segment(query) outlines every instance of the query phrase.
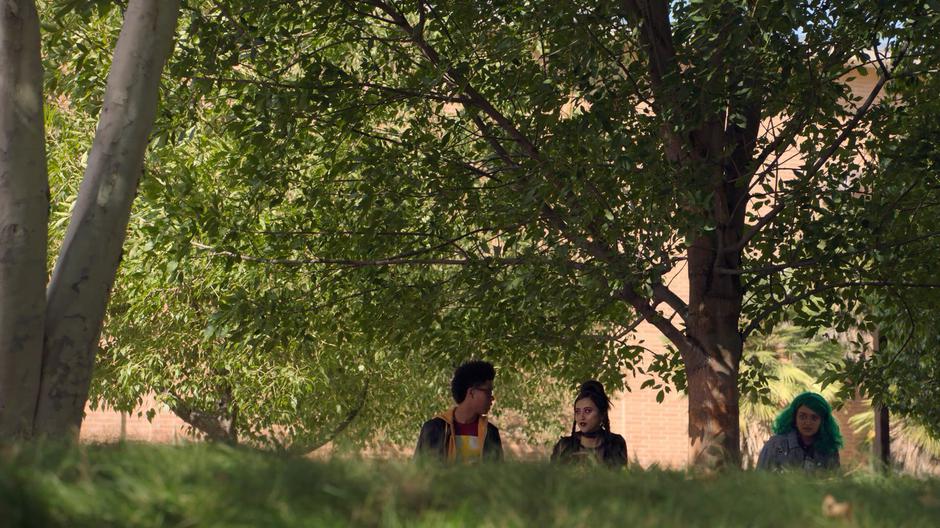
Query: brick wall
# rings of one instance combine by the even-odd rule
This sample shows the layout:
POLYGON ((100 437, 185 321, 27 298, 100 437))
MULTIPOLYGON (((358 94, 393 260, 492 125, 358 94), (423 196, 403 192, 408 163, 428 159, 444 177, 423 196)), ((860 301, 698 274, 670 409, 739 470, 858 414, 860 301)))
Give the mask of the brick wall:
POLYGON ((624 436, 627 441, 629 458, 645 467, 655 464, 665 467, 680 468, 688 463, 688 408, 686 398, 668 394, 662 403, 656 402, 656 392, 647 389, 641 390, 635 389, 631 392, 627 392, 617 395, 611 423, 613 431, 624 436))
POLYGON ((872 411, 871 406, 861 399, 856 398, 847 402, 841 409, 833 413, 839 425, 844 441, 844 447, 840 454, 841 463, 845 467, 858 466, 868 464, 870 460, 870 450, 865 444, 866 439, 853 431, 848 421, 851 416, 872 411))
POLYGON ((141 406, 132 413, 122 413, 107 407, 92 410, 88 407, 81 427, 80 436, 81 440, 87 442, 112 442, 121 440, 162 443, 176 443, 186 440, 195 440, 194 436, 187 432, 185 423, 163 405, 158 403, 151 397, 147 397, 141 406), (152 408, 156 408, 157 412, 152 421, 147 419, 146 412, 152 408))

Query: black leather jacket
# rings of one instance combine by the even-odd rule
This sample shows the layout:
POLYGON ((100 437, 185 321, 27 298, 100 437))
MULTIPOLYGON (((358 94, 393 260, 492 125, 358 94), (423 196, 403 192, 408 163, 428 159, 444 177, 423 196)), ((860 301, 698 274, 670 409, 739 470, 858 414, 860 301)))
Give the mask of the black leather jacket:
POLYGON ((627 449, 625 439, 620 435, 606 431, 602 431, 600 443, 596 449, 585 448, 581 444, 581 433, 577 432, 570 436, 563 437, 555 444, 551 458, 552 462, 573 463, 589 460, 592 454, 595 460, 611 468, 624 467, 627 463, 627 449))

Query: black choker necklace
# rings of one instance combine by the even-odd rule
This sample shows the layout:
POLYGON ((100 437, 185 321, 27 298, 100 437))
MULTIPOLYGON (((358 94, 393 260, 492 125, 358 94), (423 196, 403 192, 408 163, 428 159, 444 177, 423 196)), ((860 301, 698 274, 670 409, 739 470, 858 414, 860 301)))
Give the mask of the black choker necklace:
POLYGON ((599 430, 594 430, 596 431, 586 432, 580 432, 583 437, 594 439, 592 438, 596 438, 600 435, 601 431, 599 430))

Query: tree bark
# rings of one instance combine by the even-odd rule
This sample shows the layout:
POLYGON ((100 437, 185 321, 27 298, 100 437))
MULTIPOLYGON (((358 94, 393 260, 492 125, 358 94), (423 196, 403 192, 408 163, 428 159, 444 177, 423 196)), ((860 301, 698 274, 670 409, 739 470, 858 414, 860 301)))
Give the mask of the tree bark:
POLYGON ((873 446, 876 464, 879 470, 887 472, 891 467, 890 413, 887 407, 880 405, 873 406, 874 420, 874 428, 875 436, 873 446))
POLYGON ((215 409, 208 411, 194 407, 181 395, 172 390, 167 392, 170 399, 169 405, 173 413, 196 430, 202 433, 207 441, 233 445, 238 445, 239 441, 237 424, 238 416, 238 406, 234 399, 234 395, 231 385, 227 383, 220 387, 220 397, 215 404, 215 409))
POLYGON ((712 220, 715 228, 692 242, 688 251, 689 301, 687 332, 691 341, 697 344, 705 357, 701 363, 685 365, 688 384, 690 455, 692 465, 709 469, 741 466, 738 377, 740 362, 743 355, 744 339, 739 329, 744 293, 740 276, 719 273, 721 269, 739 269, 742 262, 741 252, 727 250, 737 244, 743 234, 746 207, 740 206, 748 201, 747 186, 738 184, 752 159, 760 112, 755 106, 745 109, 748 124, 743 128, 731 127, 727 130, 719 123, 712 121, 692 135, 694 151, 704 154, 700 169, 713 184, 712 220), (722 152, 729 143, 734 146, 730 158, 732 163, 711 164, 709 160, 723 160, 722 152))
POLYGON ((10 0, 0 3, 0 438, 30 437, 40 375, 44 325, 49 191, 45 154, 39 21, 33 0, 10 0))
POLYGON ((46 331, 40 390, 34 425, 36 433, 57 437, 77 434, 83 415, 107 303, 121 256, 131 207, 143 167, 144 154, 155 118, 162 70, 171 51, 179 10, 179 0, 130 0, 106 85, 103 108, 76 204, 47 292, 46 331))
POLYGON ((223 402, 219 402, 219 409, 215 412, 205 412, 189 406, 184 400, 174 397, 176 401, 169 406, 175 415, 195 429, 203 434, 208 441, 230 445, 238 445, 238 433, 236 425, 237 409, 231 402, 227 405, 223 402))
POLYGON ((688 379, 689 434, 690 440, 690 462, 697 467, 707 469, 731 468, 740 466, 740 450, 739 397, 737 382, 737 365, 728 364, 717 358, 709 357, 702 368, 687 373, 688 379))
POLYGON ((704 468, 738 467, 740 463, 740 448, 738 372, 743 350, 743 343, 738 327, 743 296, 738 278, 714 273, 716 249, 709 238, 703 238, 689 248, 690 299, 687 332, 690 338, 699 345, 706 359, 697 366, 686 365, 688 388, 690 455, 692 465, 704 468))
MULTIPOLYGON (((714 198, 707 216, 711 227, 689 241, 688 257, 689 299, 684 336, 665 334, 681 352, 686 374, 689 412, 690 462, 697 467, 713 469, 740 465, 738 371, 743 349, 743 337, 739 330, 743 293, 740 278, 721 274, 718 269, 740 269, 741 249, 734 249, 742 237, 749 194, 745 171, 751 166, 760 122, 761 109, 754 103, 739 100, 734 103, 745 116, 744 126, 728 123, 726 117, 734 109, 729 107, 724 117, 718 113, 702 116, 703 122, 696 128, 678 136, 667 121, 662 126, 664 152, 670 162, 684 167, 691 176, 685 185, 709 192, 714 198)), ((639 33, 642 46, 648 57, 648 68, 654 96, 653 108, 659 116, 682 115, 681 107, 688 103, 677 97, 674 87, 684 82, 676 54, 669 14, 669 2, 665 0, 621 0, 621 6, 639 33)), ((709 59, 713 66, 733 76, 735 66, 725 61, 724 54, 716 53, 709 59)), ((707 82, 716 86, 694 86, 695 90, 708 92, 726 89, 720 75, 707 82)), ((748 79, 740 79, 746 85, 754 84, 748 79)))

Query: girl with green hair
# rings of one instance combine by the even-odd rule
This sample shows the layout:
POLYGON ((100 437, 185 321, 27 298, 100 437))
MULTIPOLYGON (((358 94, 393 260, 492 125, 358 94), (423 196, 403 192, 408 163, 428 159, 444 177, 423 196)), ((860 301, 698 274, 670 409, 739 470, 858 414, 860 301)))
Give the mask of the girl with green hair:
POLYGON ((844 445, 839 427, 833 416, 831 407, 821 395, 811 392, 804 392, 796 397, 776 418, 773 425, 774 435, 766 442, 759 456, 757 469, 803 468, 808 471, 839 468, 840 463, 838 450, 844 445))

